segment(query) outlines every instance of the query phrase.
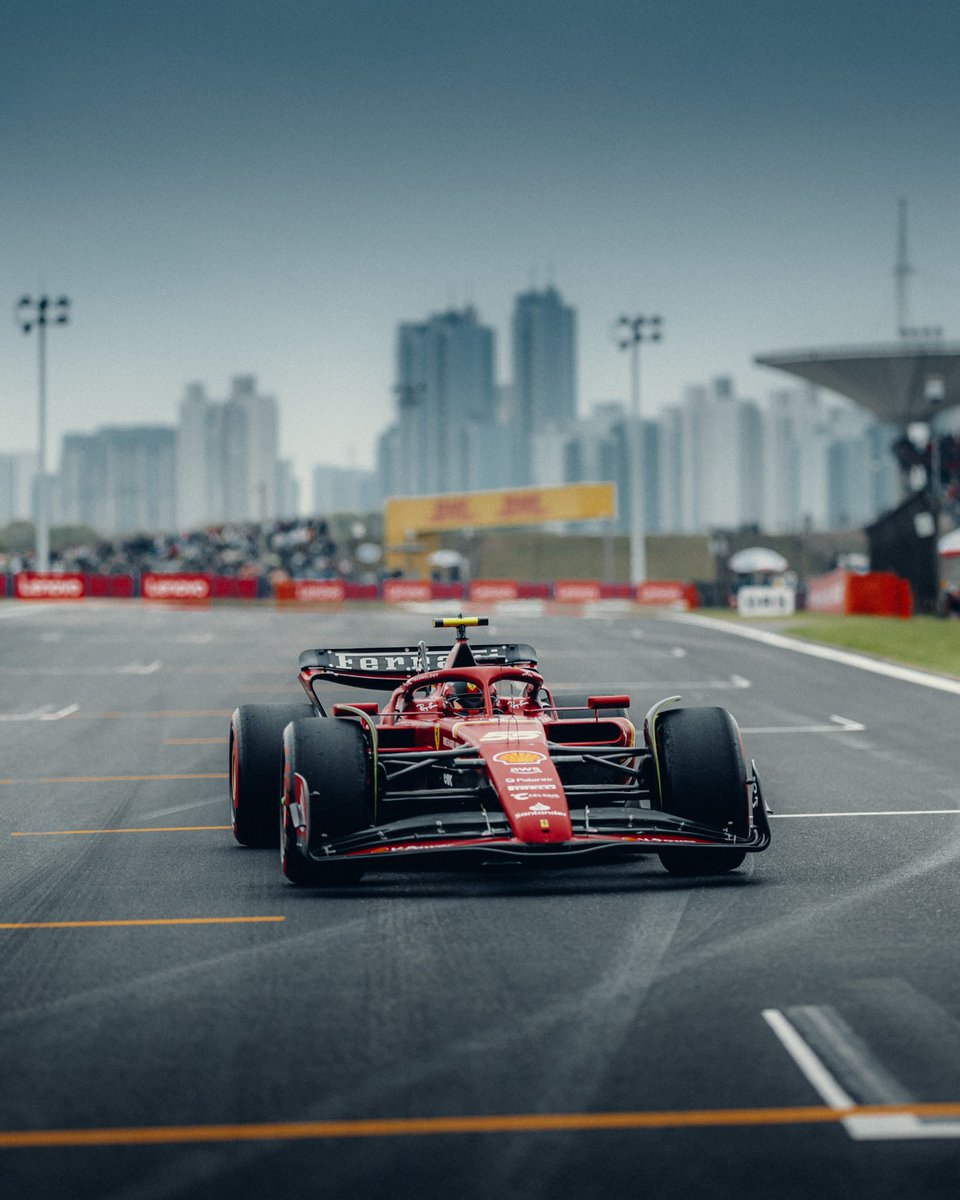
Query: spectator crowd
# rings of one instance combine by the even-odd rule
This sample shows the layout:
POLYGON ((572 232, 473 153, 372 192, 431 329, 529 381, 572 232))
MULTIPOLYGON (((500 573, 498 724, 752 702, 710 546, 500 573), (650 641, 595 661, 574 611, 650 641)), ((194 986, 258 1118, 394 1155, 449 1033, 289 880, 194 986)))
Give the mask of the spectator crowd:
MULTIPOLYGON (((195 572, 239 578, 267 578, 272 582, 287 579, 318 579, 343 578, 353 572, 353 559, 343 554, 326 520, 319 518, 279 520, 264 524, 221 524, 177 534, 138 534, 125 538, 107 539, 51 550, 51 570, 109 575, 151 572, 195 572)), ((32 553, 0 555, 0 573, 32 569, 32 553)))

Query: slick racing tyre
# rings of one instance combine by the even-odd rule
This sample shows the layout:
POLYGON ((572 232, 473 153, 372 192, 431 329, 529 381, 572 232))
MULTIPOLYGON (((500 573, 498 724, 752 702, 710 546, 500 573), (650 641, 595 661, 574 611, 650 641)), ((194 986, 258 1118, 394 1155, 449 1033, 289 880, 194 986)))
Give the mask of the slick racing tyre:
POLYGON ((320 723, 311 704, 243 704, 235 710, 230 723, 228 769, 233 837, 241 844, 252 847, 271 847, 277 845, 277 815, 282 783, 282 763, 283 729, 292 721, 310 718, 320 723))
MULTIPOLYGON (((746 784, 746 772, 738 730, 731 715, 720 707, 668 709, 657 716, 655 731, 660 777, 659 803, 654 789, 655 806, 668 813, 742 837, 749 834, 749 803, 746 784)), ((660 851, 659 857, 666 870, 674 875, 699 876, 725 873, 739 867, 745 859, 745 851, 720 848, 687 849, 671 848, 660 851)))
POLYGON ((372 823, 372 790, 364 733, 354 721, 331 718, 321 721, 303 720, 290 723, 283 733, 283 791, 280 818, 281 869, 291 883, 310 886, 334 886, 355 882, 362 876, 363 867, 356 863, 318 859, 311 856, 310 851, 321 852, 324 843, 359 831, 372 823), (303 846, 303 832, 299 840, 294 813, 299 813, 301 830, 306 825, 307 846, 303 846))

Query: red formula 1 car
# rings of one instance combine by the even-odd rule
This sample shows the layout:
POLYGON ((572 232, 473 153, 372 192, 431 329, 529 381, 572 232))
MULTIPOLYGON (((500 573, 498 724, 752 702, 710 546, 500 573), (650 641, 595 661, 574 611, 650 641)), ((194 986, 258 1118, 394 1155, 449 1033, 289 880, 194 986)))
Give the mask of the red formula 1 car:
POLYGON ((229 741, 230 794, 234 837, 245 846, 280 846, 284 876, 297 885, 347 884, 369 870, 481 864, 506 858, 544 866, 657 854, 669 873, 691 876, 728 872, 770 843, 769 825, 755 765, 747 775, 739 732, 731 714, 717 707, 674 708, 675 696, 653 705, 643 721, 641 745, 627 713, 629 696, 552 693, 536 668, 536 652, 526 644, 470 645, 466 627, 488 624, 485 618, 461 617, 436 619, 433 626, 457 629, 453 647, 304 650, 298 675, 311 704, 241 705, 232 716, 229 741), (316 687, 330 682, 391 693, 386 704, 336 702, 328 716, 316 687))

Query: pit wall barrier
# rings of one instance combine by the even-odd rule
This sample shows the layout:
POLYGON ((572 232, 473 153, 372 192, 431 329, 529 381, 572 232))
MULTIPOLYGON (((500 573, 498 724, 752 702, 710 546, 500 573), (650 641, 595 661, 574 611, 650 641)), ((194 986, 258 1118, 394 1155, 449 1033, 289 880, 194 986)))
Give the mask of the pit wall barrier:
POLYGON ((678 581, 649 581, 636 586, 636 602, 645 605, 679 607, 689 609, 697 607, 698 597, 696 586, 678 581))
POLYGON ((909 618, 912 613, 913 601, 908 581, 890 572, 871 572, 863 574, 838 570, 825 575, 812 578, 807 583, 806 610, 847 615, 879 615, 909 618))
POLYGON ((21 600, 74 600, 82 598, 87 595, 87 584, 85 575, 77 573, 51 574, 31 572, 19 572, 12 577, 12 597, 21 600))
POLYGON ((246 602, 271 599, 279 605, 316 604, 340 604, 350 601, 383 601, 390 603, 465 601, 479 605, 513 601, 538 600, 570 605, 609 601, 690 608, 697 606, 696 587, 677 581, 653 581, 638 585, 610 584, 594 580, 560 580, 551 584, 502 579, 471 580, 468 584, 387 578, 382 584, 359 584, 337 579, 276 581, 272 585, 264 579, 231 577, 199 573, 169 573, 147 572, 140 575, 116 575, 21 572, 8 577, 0 574, 0 594, 23 600, 76 600, 86 598, 142 599, 151 602, 202 605, 217 601, 246 602))
POLYGON ((20 572, 8 577, 0 576, 0 594, 21 600, 46 601, 90 599, 142 599, 154 601, 186 603, 208 603, 213 599, 257 599, 258 581, 214 576, 199 573, 181 574, 145 573, 141 575, 109 575, 85 573, 54 573, 20 572))
POLYGON ((378 600, 378 589, 376 584, 362 585, 339 580, 289 580, 274 582, 272 590, 274 600, 280 603, 311 604, 318 603, 342 603, 348 600, 378 600))

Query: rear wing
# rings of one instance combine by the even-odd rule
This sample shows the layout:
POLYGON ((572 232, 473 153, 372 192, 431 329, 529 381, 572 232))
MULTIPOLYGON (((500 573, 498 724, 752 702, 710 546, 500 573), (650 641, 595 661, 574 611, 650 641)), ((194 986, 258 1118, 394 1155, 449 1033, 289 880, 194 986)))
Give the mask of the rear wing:
MULTIPOLYGON (((451 654, 451 645, 427 647, 422 642, 418 647, 325 649, 306 649, 299 656, 299 672, 308 672, 312 679, 322 679, 354 687, 381 690, 392 690, 415 675, 442 668, 451 654)), ((532 646, 520 643, 469 646, 477 665, 537 666, 537 655, 532 646)))

